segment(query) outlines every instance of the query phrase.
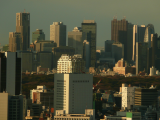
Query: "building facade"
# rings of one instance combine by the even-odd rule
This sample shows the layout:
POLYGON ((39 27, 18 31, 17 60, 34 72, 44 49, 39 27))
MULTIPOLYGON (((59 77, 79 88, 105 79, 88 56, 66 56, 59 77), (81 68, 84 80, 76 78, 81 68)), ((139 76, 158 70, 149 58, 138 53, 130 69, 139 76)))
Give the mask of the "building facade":
POLYGON ((93 83, 93 75, 89 74, 58 74, 58 73, 54 75, 54 110, 65 110, 66 114, 82 114, 86 113, 84 111, 86 108, 87 105, 87 109, 92 109, 93 102, 92 104, 93 96, 93 89, 92 91, 93 83))
POLYGON ((55 69, 57 66, 57 62, 59 58, 60 58, 62 54, 66 54, 70 56, 71 56, 75 54, 75 48, 67 46, 63 46, 59 47, 53 47, 52 50, 54 60, 53 63, 54 61, 53 66, 55 69))
POLYGON ((56 44, 57 42, 57 47, 62 46, 66 46, 66 25, 63 24, 63 22, 53 22, 52 26, 51 24, 50 27, 50 40, 55 42, 56 44))
POLYGON ((144 71, 147 72, 147 53, 148 43, 144 43, 136 42, 136 74, 137 76, 140 71, 144 71))
POLYGON ((26 108, 26 96, 24 95, 11 95, 8 93, 2 92, 4 93, 0 93, 0 104, 1 108, 0 117, 2 120, 25 120, 26 108))
POLYGON ((155 34, 154 27, 152 24, 149 24, 146 26, 144 38, 144 42, 148 43, 148 47, 150 48, 151 46, 151 34, 155 34))
POLYGON ((16 13, 16 32, 17 32, 21 33, 22 43, 22 50, 27 50, 29 48, 30 42, 30 13, 26 13, 25 10, 22 14, 22 12, 20 13, 16 13))
POLYGON ((36 31, 34 32, 32 32, 32 43, 33 43, 37 40, 45 40, 45 35, 42 29, 36 29, 36 31))
POLYGON ((95 21, 93 20, 84 20, 82 24, 81 23, 82 31, 83 32, 85 33, 85 40, 87 40, 90 44, 90 53, 93 53, 91 54, 90 55, 90 67, 95 67, 96 59, 96 39, 97 29, 97 25, 95 21))
POLYGON ((112 58, 115 58, 115 62, 116 62, 122 58, 124 58, 124 45, 121 43, 113 43, 112 46, 112 58))
POLYGON ((82 31, 80 27, 76 27, 71 31, 73 32, 68 32, 68 46, 75 48, 75 54, 81 54, 83 57, 83 41, 85 38, 85 36, 83 35, 85 35, 82 31))
POLYGON ((67 55, 63 54, 62 54, 61 58, 58 60, 57 65, 57 73, 81 73, 85 71, 85 62, 82 58, 81 54, 76 55, 72 56, 67 55))
POLYGON ((57 45, 54 41, 44 40, 40 40, 36 42, 35 45, 35 51, 39 52, 44 51, 48 52, 52 52, 52 48, 55 47, 57 47, 57 45))
POLYGON ((1 66, 1 70, 0 81, 1 82, 0 87, 0 92, 6 91, 12 95, 19 95, 21 92, 21 83, 22 85, 21 80, 21 59, 19 58, 17 58, 17 53, 13 52, 6 52, 4 53, 0 53, 1 57, 1 63, 0 61, 1 66))
POLYGON ((10 32, 9 35, 9 51, 14 52, 16 52, 18 50, 22 50, 22 40, 21 33, 17 32, 10 32))

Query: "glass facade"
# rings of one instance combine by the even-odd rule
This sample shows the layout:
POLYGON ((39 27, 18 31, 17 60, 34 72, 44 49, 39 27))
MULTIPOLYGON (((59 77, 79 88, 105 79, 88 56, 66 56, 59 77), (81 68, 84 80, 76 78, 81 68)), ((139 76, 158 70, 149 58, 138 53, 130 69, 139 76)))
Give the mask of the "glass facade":
POLYGON ((89 66, 91 67, 95 67, 96 59, 96 33, 97 27, 96 29, 97 25, 96 23, 83 23, 81 24, 82 26, 82 33, 83 31, 86 37, 85 39, 90 43, 90 54, 91 52, 90 57, 90 61, 91 61, 89 66))

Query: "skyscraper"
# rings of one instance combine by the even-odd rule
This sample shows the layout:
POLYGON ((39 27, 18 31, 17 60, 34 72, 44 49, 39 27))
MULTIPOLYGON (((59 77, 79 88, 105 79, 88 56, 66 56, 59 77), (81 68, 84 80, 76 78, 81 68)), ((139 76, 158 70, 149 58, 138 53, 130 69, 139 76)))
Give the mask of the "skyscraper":
POLYGON ((142 26, 136 25, 134 25, 133 28, 133 47, 132 60, 135 61, 136 59, 136 42, 143 42, 144 41, 145 29, 146 29, 145 25, 140 25, 142 26))
POLYGON ((85 112, 86 106, 87 108, 88 109, 92 109, 93 103, 92 104, 93 97, 93 93, 92 89, 93 83, 93 75, 91 74, 58 74, 58 73, 54 75, 54 111, 59 110, 65 110, 66 112, 66 114, 84 114, 85 112))
POLYGON ((90 44, 90 54, 91 52, 90 57, 90 67, 95 67, 96 59, 96 35, 97 31, 96 33, 97 29, 97 25, 95 21, 93 20, 84 20, 82 24, 81 23, 82 28, 82 32, 86 33, 85 34, 85 40, 87 40, 90 44))
POLYGON ((121 19, 123 20, 118 20, 114 18, 111 22, 111 40, 114 40, 115 42, 119 42, 123 44, 124 46, 124 59, 128 61, 126 62, 130 62, 132 59, 132 50, 133 44, 132 46, 133 42, 133 24, 129 23, 128 24, 128 20, 127 22, 125 18, 121 19))
POLYGON ((22 40, 21 33, 17 32, 10 32, 9 35, 9 51, 14 52, 16 52, 18 50, 22 50, 22 46, 21 48, 22 42, 21 44, 22 40))
POLYGON ((151 34, 151 48, 149 48, 149 54, 148 61, 149 59, 148 65, 148 69, 153 66, 156 66, 154 67, 158 70, 160 70, 160 61, 159 63, 160 57, 160 53, 159 55, 160 51, 160 35, 158 38, 158 34, 151 34))
POLYGON ((32 32, 32 43, 33 43, 37 40, 45 40, 45 35, 43 31, 41 30, 43 29, 36 29, 36 31, 34 32, 32 32))
POLYGON ((29 48, 30 42, 30 13, 26 13, 25 11, 25 9, 23 13, 16 13, 16 32, 22 33, 21 34, 22 40, 21 44, 22 42, 22 50, 27 50, 29 48))
POLYGON ((51 24, 50 27, 50 40, 56 42, 57 43, 57 47, 62 46, 66 46, 66 25, 63 25, 63 22, 53 22, 52 26, 51 24))
POLYGON ((4 53, 0 53, 1 63, 0 61, 1 68, 0 66, 1 71, 0 78, 0 92, 6 91, 12 95, 19 95, 21 91, 21 58, 17 58, 17 53, 15 52, 6 52, 4 53))
POLYGON ((148 43, 148 46, 150 49, 151 45, 151 34, 155 34, 154 27, 152 24, 148 24, 146 27, 144 39, 144 42, 148 43))
POLYGON ((73 31, 69 32, 68 33, 68 46, 75 48, 75 54, 81 54, 83 57, 83 41, 85 38, 85 36, 83 35, 85 35, 82 31, 80 27, 75 27, 73 31))
MULTIPOLYGON (((119 20, 118 20, 114 18, 111 22, 111 40, 115 40, 113 41, 118 42, 126 41, 126 40, 127 34, 126 36, 127 32, 127 29, 128 21, 125 20, 127 19, 119 20), (121 36, 119 35, 122 34, 121 36)), ((122 44, 124 44, 123 42, 122 44)))
POLYGON ((139 72, 140 71, 144 71, 144 69, 146 73, 147 70, 147 53, 148 43, 144 43, 143 41, 143 43, 139 42, 136 42, 136 76, 139 72))

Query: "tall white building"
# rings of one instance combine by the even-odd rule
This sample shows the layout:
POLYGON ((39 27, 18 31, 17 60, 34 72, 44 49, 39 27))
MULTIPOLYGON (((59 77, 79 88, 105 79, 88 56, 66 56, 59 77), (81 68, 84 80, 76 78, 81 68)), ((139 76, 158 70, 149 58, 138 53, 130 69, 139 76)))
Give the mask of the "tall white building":
POLYGON ((70 56, 65 54, 62 54, 62 55, 58 61, 57 64, 57 73, 81 73, 85 71, 85 62, 82 58, 81 54, 75 54, 74 56, 70 56))
POLYGON ((131 106, 134 105, 134 99, 135 93, 134 95, 136 87, 132 87, 127 85, 128 84, 122 84, 122 109, 131 109, 131 106))
POLYGON ((81 27, 74 27, 74 29, 70 32, 68 32, 68 46, 71 47, 75 48, 75 54, 81 54, 83 57, 83 41, 85 38, 85 34, 82 32, 81 27))
POLYGON ((51 24, 50 27, 50 40, 56 42, 57 43, 57 47, 62 46, 66 46, 66 25, 63 25, 63 22, 53 22, 52 26, 51 24))
POLYGON ((92 89, 93 85, 93 75, 91 74, 55 74, 54 79, 54 111, 59 110, 65 110, 65 114, 83 114, 86 112, 84 111, 87 107, 87 109, 92 109, 92 105, 93 97, 92 95, 93 93, 92 89))

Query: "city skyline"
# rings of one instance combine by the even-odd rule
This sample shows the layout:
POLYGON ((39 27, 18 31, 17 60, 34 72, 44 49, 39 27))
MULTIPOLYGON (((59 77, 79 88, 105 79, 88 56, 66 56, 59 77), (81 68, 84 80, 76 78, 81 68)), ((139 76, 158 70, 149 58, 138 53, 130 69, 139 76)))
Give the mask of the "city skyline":
MULTIPOLYGON (((31 0, 25 1, 15 0, 17 1, 10 1, 9 3, 6 1, 1 2, 0 11, 1 9, 0 15, 1 13, 1 20, 0 27, 1 25, 0 34, 0 41, 1 45, 4 45, 9 43, 9 32, 15 32, 16 17, 16 13, 23 12, 25 8, 27 10, 25 11, 30 13, 30 41, 32 37, 31 33, 35 31, 37 29, 43 29, 44 32, 46 37, 46 40, 49 40, 50 28, 49 26, 54 22, 63 22, 67 27, 67 31, 65 32, 71 31, 75 26, 80 27, 83 20, 86 19, 95 20, 97 24, 97 45, 95 46, 100 46, 104 47, 104 44, 103 46, 105 40, 110 40, 111 38, 111 21, 113 17, 117 15, 117 19, 119 20, 123 19, 124 16, 126 16, 126 20, 131 23, 134 24, 142 25, 142 24, 146 25, 150 23, 154 25, 155 30, 155 34, 156 33, 160 34, 160 26, 158 23, 160 17, 156 16, 158 15, 158 9, 157 9, 160 2, 160 1, 155 0, 154 2, 152 1, 146 0, 145 2, 136 0, 137 1, 104 1, 100 2, 96 1, 93 0, 91 5, 89 1, 73 1, 69 0, 65 1, 53 1, 49 0, 45 1, 39 0, 29 1, 31 0), (83 10, 82 8, 81 6, 83 6, 83 10), (98 9, 94 9, 97 8, 98 7, 98 9)), ((65 43, 68 43, 68 39, 67 42, 65 43)))

